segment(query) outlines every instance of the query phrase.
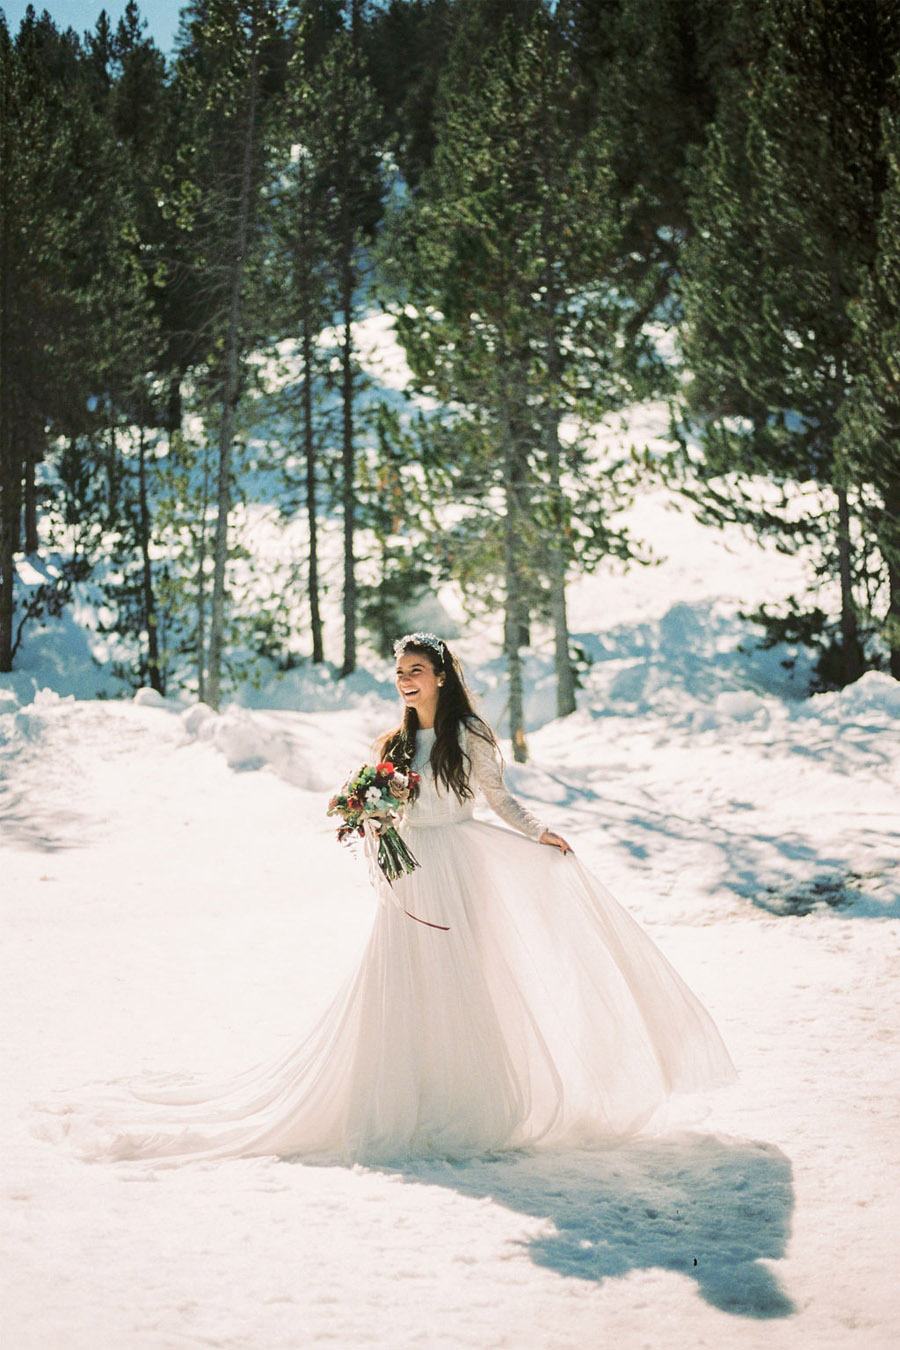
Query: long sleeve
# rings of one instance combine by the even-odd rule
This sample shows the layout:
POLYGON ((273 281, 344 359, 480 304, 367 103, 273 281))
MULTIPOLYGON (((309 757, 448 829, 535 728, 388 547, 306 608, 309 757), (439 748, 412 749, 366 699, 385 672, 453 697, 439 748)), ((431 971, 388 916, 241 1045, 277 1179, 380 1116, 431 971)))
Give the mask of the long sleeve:
POLYGON ((472 773, 473 785, 481 792, 488 803, 498 816, 513 828, 536 841, 549 827, 543 823, 508 791, 503 776, 501 762, 497 749, 476 733, 467 728, 464 733, 464 747, 472 762, 472 773))

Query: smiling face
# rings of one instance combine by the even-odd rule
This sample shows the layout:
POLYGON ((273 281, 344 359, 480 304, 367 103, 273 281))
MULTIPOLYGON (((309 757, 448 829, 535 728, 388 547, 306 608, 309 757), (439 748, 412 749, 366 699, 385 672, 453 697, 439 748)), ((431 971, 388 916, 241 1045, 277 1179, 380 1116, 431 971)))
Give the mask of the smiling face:
POLYGON ((395 669, 396 685, 404 706, 415 706, 421 726, 428 727, 433 725, 440 689, 444 677, 437 674, 429 658, 421 653, 409 650, 397 657, 395 669))

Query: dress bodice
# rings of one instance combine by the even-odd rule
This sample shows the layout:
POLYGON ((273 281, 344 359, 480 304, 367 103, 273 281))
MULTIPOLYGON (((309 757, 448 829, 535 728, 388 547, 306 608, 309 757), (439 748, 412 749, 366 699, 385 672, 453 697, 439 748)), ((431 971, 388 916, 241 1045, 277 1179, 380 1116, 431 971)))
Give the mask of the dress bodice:
MULTIPOLYGON (((496 748, 467 727, 460 726, 460 741, 471 788, 476 794, 480 793, 501 819, 517 831, 536 841, 549 828, 509 792, 504 781, 501 762, 496 748)), ((475 799, 459 800, 455 793, 442 783, 437 784, 429 761, 435 738, 434 728, 420 729, 417 733, 412 768, 420 774, 419 794, 406 811, 406 819, 409 825, 416 828, 451 824, 473 818, 475 799)))
POLYGON ((430 757, 435 741, 435 728, 423 729, 419 728, 416 738, 416 749, 411 766, 420 776, 419 792, 407 809, 406 816, 410 825, 417 827, 449 824, 473 817, 473 799, 462 802, 442 783, 436 783, 430 761, 430 757))

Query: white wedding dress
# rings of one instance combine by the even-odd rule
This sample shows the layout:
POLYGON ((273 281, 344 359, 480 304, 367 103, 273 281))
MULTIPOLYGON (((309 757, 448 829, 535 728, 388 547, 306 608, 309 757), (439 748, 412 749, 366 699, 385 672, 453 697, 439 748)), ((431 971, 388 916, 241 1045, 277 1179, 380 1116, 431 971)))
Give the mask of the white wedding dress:
POLYGON ((577 858, 536 842, 546 827, 507 791, 494 747, 464 728, 460 742, 472 760, 471 781, 506 824, 475 820, 472 806, 436 785, 428 762, 435 731, 419 731, 414 766, 422 775, 420 792, 399 829, 421 866, 390 886, 378 875, 379 908, 360 964, 320 1019, 289 1054, 254 1066, 228 1082, 164 1088, 130 1084, 124 1095, 55 1116, 57 1131, 86 1160, 137 1159, 160 1165, 251 1155, 276 1155, 331 1162, 396 1163, 423 1157, 459 1158, 515 1148, 604 1145, 643 1129, 673 1093, 691 1093, 735 1081, 736 1071, 713 1020, 647 934, 577 858))

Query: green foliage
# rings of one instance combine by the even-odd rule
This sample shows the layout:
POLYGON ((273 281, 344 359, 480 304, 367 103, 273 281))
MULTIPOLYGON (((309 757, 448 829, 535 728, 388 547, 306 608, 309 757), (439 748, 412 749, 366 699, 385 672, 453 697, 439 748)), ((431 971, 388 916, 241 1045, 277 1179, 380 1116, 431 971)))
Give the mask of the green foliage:
POLYGON ((885 181, 877 215, 875 255, 859 293, 848 306, 852 327, 854 381, 841 408, 838 450, 842 470, 854 484, 872 484, 876 498, 867 511, 887 573, 887 606, 882 612, 881 637, 891 653, 891 672, 900 679, 900 56, 898 52, 881 113, 881 128, 885 159, 885 181))
POLYGON ((466 504, 479 523, 461 519, 446 527, 443 554, 454 559, 454 576, 467 588, 484 590, 503 570, 503 523, 497 516, 497 492, 515 514, 516 567, 529 605, 542 605, 548 535, 562 543, 568 561, 588 569, 625 537, 604 526, 604 514, 627 501, 621 473, 589 471, 583 440, 557 435, 564 417, 576 426, 593 422, 635 396, 636 385, 654 386, 655 351, 639 324, 635 332, 636 303, 622 283, 622 212, 613 187, 609 126, 600 115, 584 125, 586 91, 572 54, 549 12, 539 4, 523 5, 516 21, 489 4, 474 4, 460 21, 437 95, 435 155, 416 192, 395 206, 380 254, 389 299, 418 390, 443 405, 432 426, 420 422, 421 456, 433 500, 466 504), (562 509, 549 464, 556 457, 567 484, 562 509), (506 447, 514 457, 512 503, 504 484, 506 447))
MULTIPOLYGON (((750 611, 740 611, 740 617, 761 626, 765 632, 756 645, 765 651, 780 645, 805 647, 815 655, 815 665, 809 688, 811 694, 841 689, 846 683, 842 632, 839 619, 816 604, 810 605, 808 597, 790 595, 777 605, 764 604, 750 611)), ((878 631, 877 624, 861 623, 861 640, 868 645, 878 631)), ((883 668, 883 657, 873 648, 871 667, 877 669, 883 668)), ((785 657, 781 663, 786 669, 794 669, 796 657, 785 657)))
POLYGON ((793 550, 801 542, 816 551, 816 568, 840 582, 844 682, 878 657, 864 643, 859 587, 871 561, 857 549, 871 534, 864 521, 854 537, 841 512, 864 513, 870 477, 860 476, 854 493, 840 454, 840 432, 857 377, 859 350, 853 334, 853 306, 878 263, 880 241, 875 227, 885 179, 885 141, 879 115, 887 94, 891 57, 898 49, 898 16, 893 7, 767 2, 734 5, 726 30, 730 60, 723 65, 714 123, 690 170, 692 234, 684 248, 681 293, 686 319, 680 343, 687 377, 675 434, 681 445, 685 488, 700 502, 706 519, 739 522, 793 550), (806 484, 833 489, 833 503, 802 520, 795 518, 796 492, 759 504, 757 478, 779 485, 806 484), (702 461, 687 450, 692 437, 702 446, 702 461))
POLYGON ((376 405, 370 418, 375 441, 358 468, 358 522, 374 541, 374 549, 359 583, 359 613, 377 651, 385 660, 393 657, 392 641, 406 625, 405 614, 438 585, 441 576, 424 526, 425 494, 418 458, 418 442, 404 426, 399 411, 382 400, 376 405))

